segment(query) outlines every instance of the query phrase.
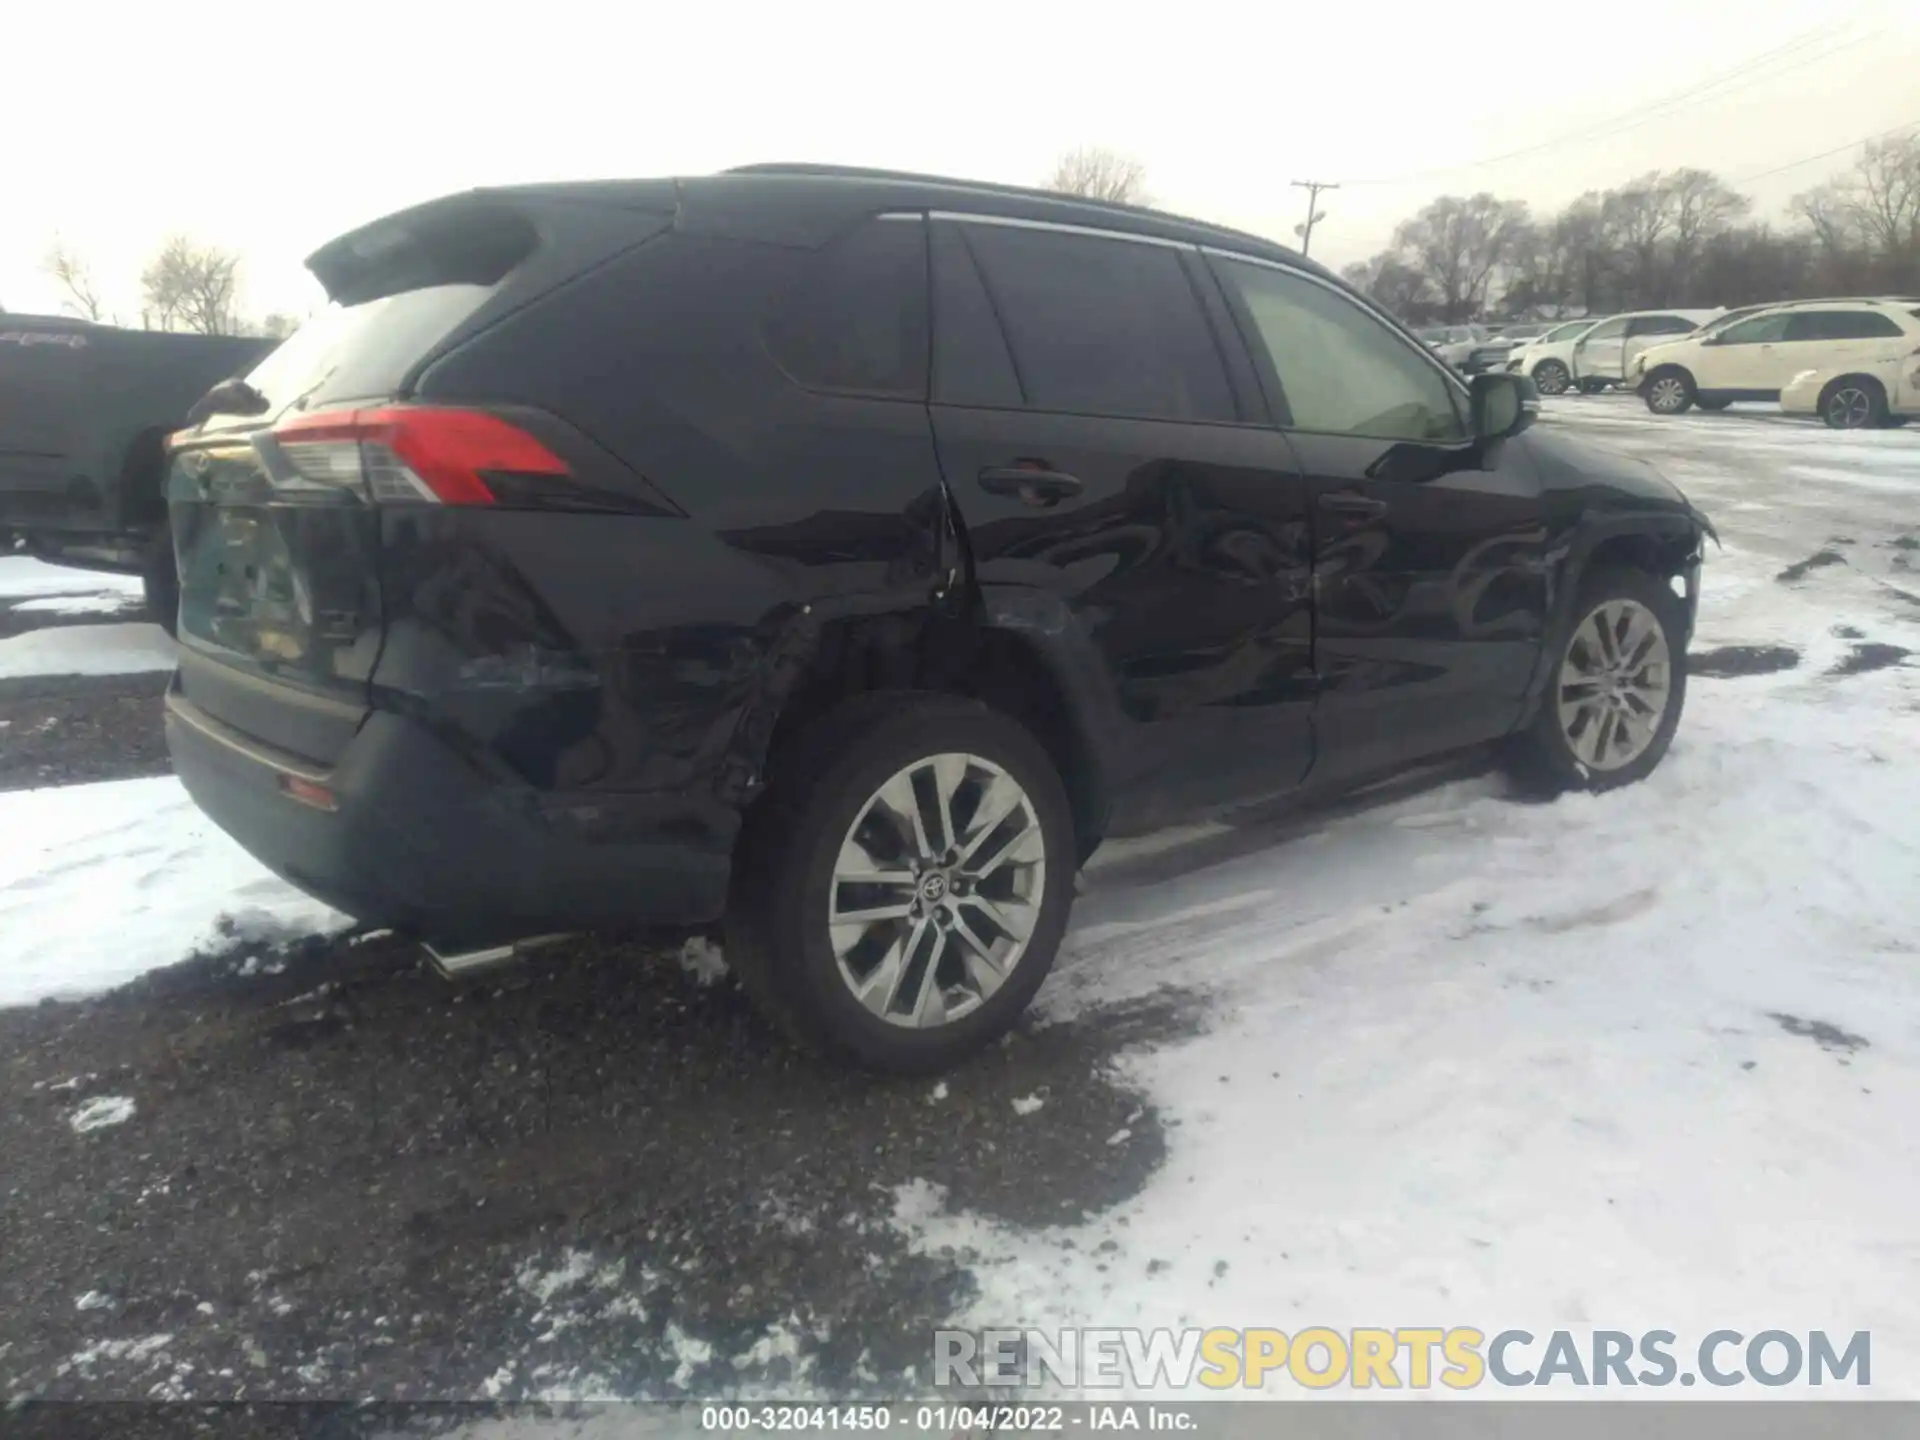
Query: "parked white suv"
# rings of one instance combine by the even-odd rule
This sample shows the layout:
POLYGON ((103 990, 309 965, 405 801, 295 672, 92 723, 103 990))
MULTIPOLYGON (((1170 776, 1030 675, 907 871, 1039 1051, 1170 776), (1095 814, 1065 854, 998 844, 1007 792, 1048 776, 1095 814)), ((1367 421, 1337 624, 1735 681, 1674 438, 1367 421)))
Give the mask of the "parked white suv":
POLYGON ((1884 313, 1904 329, 1899 341, 1882 335, 1848 357, 1828 356, 1795 373, 1781 390, 1780 405, 1786 413, 1819 414, 1832 429, 1869 428, 1920 417, 1920 307, 1903 302, 1887 306, 1884 313))
MULTIPOLYGON (((1584 321, 1572 321, 1547 332, 1527 348, 1521 359, 1521 366, 1542 396, 1562 396, 1572 389, 1572 348, 1588 330, 1607 322, 1605 315, 1588 315, 1584 321)), ((1516 369, 1509 356, 1506 369, 1516 369)))
POLYGON ((1915 403, 1912 360, 1920 344, 1920 307, 1909 301, 1812 301, 1776 307, 1711 334, 1653 347, 1638 358, 1636 388, 1655 415, 1679 415, 1695 405, 1718 410, 1737 400, 1777 401, 1801 413, 1820 413, 1839 429, 1877 425, 1915 403))
POLYGON ((1505 368, 1510 372, 1528 374, 1542 393, 1561 394, 1572 385, 1571 346, 1580 335, 1607 317, 1589 316, 1556 325, 1518 347, 1507 357, 1505 368))
POLYGON ((1572 374, 1584 391, 1627 382, 1634 372, 1634 362, 1643 351, 1691 333, 1721 315, 1722 309, 1707 310, 1656 309, 1617 315, 1584 332, 1575 342, 1572 353, 1572 374))

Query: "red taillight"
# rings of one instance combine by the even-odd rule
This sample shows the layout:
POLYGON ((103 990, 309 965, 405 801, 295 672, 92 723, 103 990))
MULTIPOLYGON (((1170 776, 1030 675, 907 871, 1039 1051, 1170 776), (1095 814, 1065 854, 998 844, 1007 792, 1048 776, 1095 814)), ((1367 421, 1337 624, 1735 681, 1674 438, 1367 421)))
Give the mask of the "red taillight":
POLYGON ((283 457, 303 479, 320 485, 363 485, 374 501, 414 501, 471 506, 493 505, 497 500, 485 477, 488 473, 566 477, 570 468, 539 439, 498 416, 483 411, 422 407, 392 407, 299 416, 277 426, 272 434, 283 457))
POLYGON ((288 773, 282 773, 279 778, 280 790, 291 799, 321 810, 334 811, 337 807, 335 796, 329 787, 321 783, 288 773))

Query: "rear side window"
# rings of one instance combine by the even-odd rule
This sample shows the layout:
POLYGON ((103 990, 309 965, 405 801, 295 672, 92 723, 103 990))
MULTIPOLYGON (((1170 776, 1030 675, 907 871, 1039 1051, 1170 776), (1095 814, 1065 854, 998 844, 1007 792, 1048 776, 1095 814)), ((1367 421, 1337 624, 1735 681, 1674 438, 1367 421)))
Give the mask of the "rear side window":
POLYGON ((1796 315, 1786 335, 1788 340, 1843 340, 1899 337, 1903 332, 1891 318, 1877 312, 1851 311, 1847 312, 1808 312, 1796 315))
POLYGON ((924 222, 916 217, 872 219, 802 258, 764 322, 763 333, 769 353, 791 379, 809 389, 918 400, 926 398, 928 357, 927 260, 924 222))
POLYGON ((1226 371, 1211 330, 1178 251, 1168 246, 1009 225, 961 223, 958 227, 1007 342, 1018 387, 1027 408, 1079 414, 1192 421, 1232 421, 1238 418, 1226 371))

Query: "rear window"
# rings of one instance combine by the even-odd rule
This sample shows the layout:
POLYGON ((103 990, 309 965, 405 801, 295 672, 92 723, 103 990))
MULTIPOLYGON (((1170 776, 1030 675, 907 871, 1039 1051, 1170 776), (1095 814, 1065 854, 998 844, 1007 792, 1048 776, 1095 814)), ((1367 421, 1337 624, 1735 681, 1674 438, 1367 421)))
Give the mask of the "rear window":
POLYGON ((270 415, 299 399, 309 406, 394 395, 409 372, 431 349, 477 311, 493 295, 493 287, 474 284, 451 284, 412 290, 350 305, 329 304, 301 327, 247 376, 249 382, 268 399, 270 415))

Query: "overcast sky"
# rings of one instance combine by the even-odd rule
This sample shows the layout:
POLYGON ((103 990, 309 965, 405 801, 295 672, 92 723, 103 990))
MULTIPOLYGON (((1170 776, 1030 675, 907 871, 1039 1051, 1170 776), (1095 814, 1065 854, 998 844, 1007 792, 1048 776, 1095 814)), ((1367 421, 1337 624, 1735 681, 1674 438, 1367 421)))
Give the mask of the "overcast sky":
MULTIPOLYGON (((1290 242, 1305 201, 1290 179, 1334 180, 1314 253, 1336 266, 1380 249, 1396 221, 1438 193, 1489 189, 1546 210, 1654 167, 1705 166, 1736 182, 1920 119, 1920 0, 1666 0, 1657 6, 1239 0, 1180 5, 1013 3, 615 4, 551 0, 519 5, 173 0, 151 6, 66 0, 11 6, 0 28, 7 69, 0 107, 0 305, 50 312, 60 301, 38 264, 57 231, 91 263, 112 307, 137 324, 139 270, 162 237, 177 230, 242 252, 247 310, 305 313, 319 298, 300 263, 324 239, 407 203, 476 185, 537 179, 698 173, 769 158, 883 166, 1037 184, 1063 149, 1090 142, 1140 157, 1157 204, 1290 242)), ((1742 184, 1766 214, 1850 161, 1845 152, 1742 184)))

